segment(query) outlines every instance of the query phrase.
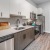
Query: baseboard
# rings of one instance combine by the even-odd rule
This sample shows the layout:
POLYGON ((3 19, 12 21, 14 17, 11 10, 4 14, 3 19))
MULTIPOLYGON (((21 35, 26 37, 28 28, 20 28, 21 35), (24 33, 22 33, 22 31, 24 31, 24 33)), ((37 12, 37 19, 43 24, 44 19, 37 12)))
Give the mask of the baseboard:
POLYGON ((50 32, 43 32, 46 33, 50 33, 50 32))
POLYGON ((49 29, 48 31, 45 31, 45 33, 50 33, 49 29))

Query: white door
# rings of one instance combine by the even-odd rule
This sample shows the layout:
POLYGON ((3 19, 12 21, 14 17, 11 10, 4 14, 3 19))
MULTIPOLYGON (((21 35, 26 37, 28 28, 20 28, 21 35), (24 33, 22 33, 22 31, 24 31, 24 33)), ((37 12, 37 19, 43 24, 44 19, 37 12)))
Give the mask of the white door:
POLYGON ((2 18, 9 18, 10 16, 9 17, 10 5, 10 0, 0 0, 0 11, 1 9, 0 14, 2 18))

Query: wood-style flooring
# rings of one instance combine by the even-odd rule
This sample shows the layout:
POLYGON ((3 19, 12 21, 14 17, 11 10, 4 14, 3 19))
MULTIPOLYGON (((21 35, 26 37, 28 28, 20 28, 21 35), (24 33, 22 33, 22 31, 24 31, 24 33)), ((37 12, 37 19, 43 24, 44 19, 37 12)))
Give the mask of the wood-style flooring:
POLYGON ((50 50, 50 34, 49 33, 45 33, 45 34, 40 35, 37 39, 30 44, 25 50, 50 50))

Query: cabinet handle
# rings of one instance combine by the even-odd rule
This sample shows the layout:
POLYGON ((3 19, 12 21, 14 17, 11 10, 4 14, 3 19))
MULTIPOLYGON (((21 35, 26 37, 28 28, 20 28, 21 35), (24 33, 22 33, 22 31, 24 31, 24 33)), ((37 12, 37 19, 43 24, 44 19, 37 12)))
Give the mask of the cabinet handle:
POLYGON ((2 11, 1 13, 1 18, 2 16, 2 11))
POLYGON ((26 39, 26 34, 24 34, 23 37, 23 39, 26 39))

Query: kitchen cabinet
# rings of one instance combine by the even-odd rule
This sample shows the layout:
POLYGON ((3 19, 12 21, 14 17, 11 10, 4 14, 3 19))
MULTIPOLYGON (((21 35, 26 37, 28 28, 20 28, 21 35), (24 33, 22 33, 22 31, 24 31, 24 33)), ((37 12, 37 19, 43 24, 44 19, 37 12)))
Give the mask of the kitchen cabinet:
POLYGON ((36 13, 37 9, 38 8, 36 8, 28 2, 24 0, 10 0, 10 14, 19 15, 19 13, 20 11, 23 18, 21 19, 30 19, 30 12, 32 12, 32 11, 36 13))
POLYGON ((10 5, 10 0, 0 0, 0 18, 9 18, 10 16, 9 17, 10 5))
POLYGON ((32 5, 26 1, 25 1, 21 4, 22 8, 21 9, 22 15, 26 16, 24 17, 22 18, 24 19, 30 19, 30 13, 32 10, 31 11, 32 5))
POLYGON ((14 35, 15 39, 14 37, 15 43, 15 50, 23 50, 23 47, 24 49, 26 45, 27 35, 25 31, 22 31, 14 35))
POLYGON ((10 0, 10 14, 20 15, 18 13, 22 11, 20 11, 21 7, 21 4, 20 0, 10 0))
POLYGON ((38 13, 36 14, 43 14, 43 9, 42 8, 38 8, 38 13))
POLYGON ((25 14, 24 9, 25 11, 24 6, 25 1, 23 0, 10 0, 10 14, 20 15, 19 14, 20 11, 21 13, 21 15, 25 16, 25 14))
POLYGON ((34 28, 30 28, 28 31, 29 34, 30 32, 30 41, 33 41, 35 38, 34 30, 36 30, 34 28))
POLYGON ((0 44, 0 50, 14 50, 14 38, 13 38, 11 39, 10 39, 1 43, 0 44))
POLYGON ((19 32, 14 35, 14 39, 15 45, 15 50, 23 50, 30 42, 34 40, 34 30, 33 32, 34 28, 32 31, 32 28, 28 29, 27 29, 23 31, 19 32))

